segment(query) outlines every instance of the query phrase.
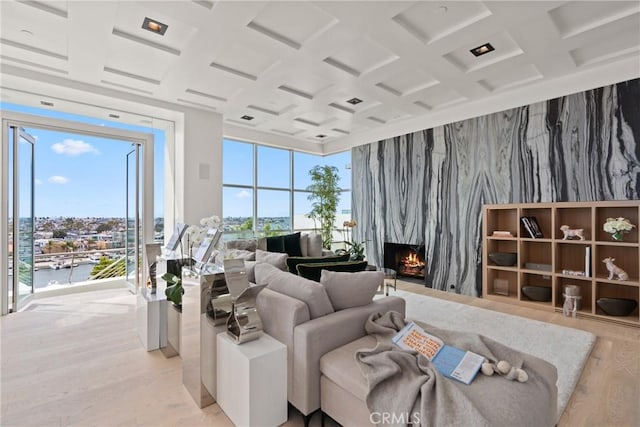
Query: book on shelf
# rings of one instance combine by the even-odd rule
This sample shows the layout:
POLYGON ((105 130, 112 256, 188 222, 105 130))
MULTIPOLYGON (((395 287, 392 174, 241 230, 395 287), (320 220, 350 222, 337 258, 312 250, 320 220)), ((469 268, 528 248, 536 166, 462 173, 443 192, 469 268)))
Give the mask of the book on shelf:
POLYGON ((399 331, 392 339, 392 342, 399 347, 406 350, 414 350, 421 354, 434 364, 436 368, 442 375, 459 381, 465 384, 470 384, 473 380, 480 369, 484 361, 484 357, 472 352, 463 350, 446 344, 439 338, 426 332, 425 330, 413 322, 409 322, 406 326, 399 331))
POLYGON ((539 225, 535 217, 531 216, 524 216, 520 218, 524 228, 531 238, 543 238, 543 234, 539 225))
POLYGON ((585 276, 587 277, 591 277, 591 248, 592 247, 589 246, 585 247, 585 276))
POLYGON ((492 237, 514 237, 513 234, 509 231, 496 230, 492 232, 492 237))

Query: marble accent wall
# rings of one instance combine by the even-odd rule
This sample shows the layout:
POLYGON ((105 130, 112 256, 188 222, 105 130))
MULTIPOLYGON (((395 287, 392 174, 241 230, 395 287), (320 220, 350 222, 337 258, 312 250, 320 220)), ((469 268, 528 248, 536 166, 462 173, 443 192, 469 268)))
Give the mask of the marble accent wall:
POLYGON ((355 240, 365 240, 367 257, 372 264, 383 265, 383 242, 426 244, 427 285, 443 290, 454 284, 458 293, 481 296, 481 227, 482 205, 497 203, 577 201, 640 199, 640 78, 630 81, 417 132, 357 147, 352 150, 352 211, 358 225, 354 230, 355 240))

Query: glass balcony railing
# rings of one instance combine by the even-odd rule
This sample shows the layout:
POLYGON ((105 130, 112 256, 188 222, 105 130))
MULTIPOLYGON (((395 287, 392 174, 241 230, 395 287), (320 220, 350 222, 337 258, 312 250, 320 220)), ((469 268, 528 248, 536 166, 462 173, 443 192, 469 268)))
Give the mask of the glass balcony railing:
POLYGON ((34 255, 34 287, 36 292, 58 285, 85 283, 89 284, 93 281, 112 278, 125 278, 125 252, 124 248, 95 251, 81 251, 34 255))

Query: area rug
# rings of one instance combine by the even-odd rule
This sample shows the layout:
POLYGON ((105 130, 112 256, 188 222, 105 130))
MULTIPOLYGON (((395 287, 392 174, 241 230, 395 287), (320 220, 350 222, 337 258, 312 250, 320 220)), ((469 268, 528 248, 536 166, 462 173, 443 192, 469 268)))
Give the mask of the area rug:
POLYGON ((558 373, 558 421, 564 411, 576 386, 583 368, 595 343, 596 336, 588 332, 524 318, 426 296, 398 290, 389 294, 404 298, 406 302, 406 312, 407 318, 419 320, 437 327, 481 334, 516 349, 546 360, 556 366, 558 373))

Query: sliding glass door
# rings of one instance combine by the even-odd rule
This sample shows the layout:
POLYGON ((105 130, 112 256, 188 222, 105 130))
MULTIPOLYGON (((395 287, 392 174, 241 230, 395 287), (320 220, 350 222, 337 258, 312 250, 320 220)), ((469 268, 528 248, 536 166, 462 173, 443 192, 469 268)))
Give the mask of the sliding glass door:
POLYGON ((7 230, 8 242, 8 294, 8 311, 17 311, 22 308, 32 295, 34 288, 34 151, 35 139, 22 128, 17 126, 9 126, 7 131, 8 153, 8 212, 9 218, 7 230))

